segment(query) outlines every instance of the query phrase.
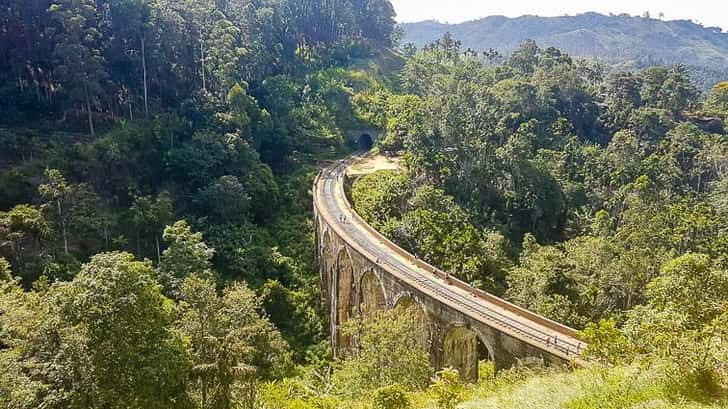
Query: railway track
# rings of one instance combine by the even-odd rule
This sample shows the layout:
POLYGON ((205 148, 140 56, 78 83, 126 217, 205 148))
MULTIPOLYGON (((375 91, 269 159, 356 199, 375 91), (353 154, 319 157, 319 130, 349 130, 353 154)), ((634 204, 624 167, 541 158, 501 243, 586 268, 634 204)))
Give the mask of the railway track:
POLYGON ((478 289, 473 288, 442 271, 412 256, 377 232, 356 214, 346 198, 344 187, 345 174, 348 167, 357 160, 359 156, 353 156, 323 170, 317 178, 314 187, 315 202, 318 212, 325 218, 327 223, 344 241, 369 260, 381 266, 384 270, 415 288, 464 314, 497 330, 531 345, 540 350, 565 359, 583 363, 580 356, 586 345, 577 339, 574 330, 516 306, 478 289))

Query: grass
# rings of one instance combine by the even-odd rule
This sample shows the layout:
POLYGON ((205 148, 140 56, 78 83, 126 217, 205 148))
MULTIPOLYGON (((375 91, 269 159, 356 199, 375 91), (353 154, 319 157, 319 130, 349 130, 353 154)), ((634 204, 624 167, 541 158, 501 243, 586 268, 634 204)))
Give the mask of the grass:
MULTIPOLYGON (((481 373, 483 381, 476 385, 467 386, 463 395, 463 402, 458 405, 458 409, 668 409, 728 409, 728 397, 698 402, 683 398, 665 386, 657 372, 633 365, 608 369, 602 368, 581 369, 572 371, 558 369, 522 368, 501 372, 495 378, 485 373, 481 373)), ((294 399, 292 391, 298 388, 284 382, 266 393, 269 399, 265 407, 269 409, 373 409, 373 395, 369 393, 351 401, 341 397, 294 399)), ((412 409, 438 409, 431 393, 426 390, 409 394, 412 409)))
POLYGON ((535 374, 512 381, 500 379, 492 385, 479 385, 471 389, 470 396, 460 407, 464 409, 522 409, 552 409, 556 408, 573 409, 672 409, 683 408, 706 409, 728 408, 728 400, 715 401, 706 403, 689 402, 666 389, 654 373, 634 367, 619 367, 611 369, 583 369, 571 372, 535 374))

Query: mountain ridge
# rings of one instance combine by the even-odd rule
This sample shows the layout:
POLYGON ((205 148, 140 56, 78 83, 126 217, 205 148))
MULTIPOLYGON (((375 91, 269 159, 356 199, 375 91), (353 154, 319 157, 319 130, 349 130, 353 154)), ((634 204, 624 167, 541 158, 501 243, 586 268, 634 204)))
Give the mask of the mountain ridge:
POLYGON ((717 27, 706 27, 688 20, 675 20, 665 21, 658 19, 625 15, 606 15, 594 12, 569 16, 547 17, 528 15, 513 18, 497 15, 455 24, 443 23, 432 20, 401 24, 405 34, 405 42, 410 42, 420 47, 431 43, 449 31, 455 39, 461 41, 463 48, 470 48, 478 51, 494 49, 506 54, 513 51, 526 39, 533 39, 542 47, 557 47, 574 56, 595 58, 622 63, 629 68, 642 68, 659 62, 666 64, 679 63, 721 70, 728 65, 728 33, 717 27))

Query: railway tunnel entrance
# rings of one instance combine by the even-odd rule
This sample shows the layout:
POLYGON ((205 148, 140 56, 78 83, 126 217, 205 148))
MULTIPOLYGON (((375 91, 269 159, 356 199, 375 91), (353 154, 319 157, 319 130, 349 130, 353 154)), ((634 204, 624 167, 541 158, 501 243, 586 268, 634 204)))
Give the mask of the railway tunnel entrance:
POLYGON ((477 382, 481 363, 493 360, 493 354, 476 332, 466 327, 461 326, 457 326, 449 329, 445 334, 443 342, 443 368, 449 367, 458 370, 461 380, 465 382, 477 382))
POLYGON ((367 133, 363 133, 358 137, 357 142, 358 147, 360 150, 369 151, 373 146, 373 139, 371 135, 367 133))

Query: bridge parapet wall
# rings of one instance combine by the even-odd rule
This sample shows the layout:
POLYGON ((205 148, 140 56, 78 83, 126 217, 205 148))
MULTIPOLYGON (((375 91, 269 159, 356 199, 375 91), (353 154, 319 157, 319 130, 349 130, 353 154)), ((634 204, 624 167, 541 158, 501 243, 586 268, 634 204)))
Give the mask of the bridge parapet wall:
POLYGON ((375 257, 369 249, 354 241, 348 242, 342 226, 351 223, 364 230, 368 236, 386 246, 388 250, 412 265, 432 273, 432 277, 468 293, 473 297, 514 312, 525 319, 562 334, 575 335, 574 330, 520 308, 480 290, 472 288, 467 284, 416 258, 386 238, 370 226, 356 214, 345 196, 340 198, 347 210, 346 221, 338 220, 322 207, 316 191, 321 182, 320 174, 314 185, 314 203, 316 234, 321 277, 323 302, 330 308, 332 346, 337 354, 349 347, 350 340, 341 338, 339 330, 346 321, 366 315, 372 308, 394 308, 402 297, 409 297, 422 308, 428 321, 428 346, 432 364, 435 370, 447 365, 460 365, 461 374, 465 380, 474 381, 473 376, 477 377, 478 360, 484 358, 492 360, 498 369, 506 368, 517 362, 529 362, 536 361, 551 364, 560 364, 569 360, 557 349, 554 353, 542 347, 543 339, 533 339, 514 328, 510 330, 507 322, 491 323, 475 318, 473 314, 448 302, 425 292, 412 283, 400 278, 391 266, 375 257), (340 255, 346 255, 348 261, 341 268, 340 255), (381 294, 371 292, 377 289, 381 289, 381 294), (368 277, 363 286, 361 278, 368 277))

